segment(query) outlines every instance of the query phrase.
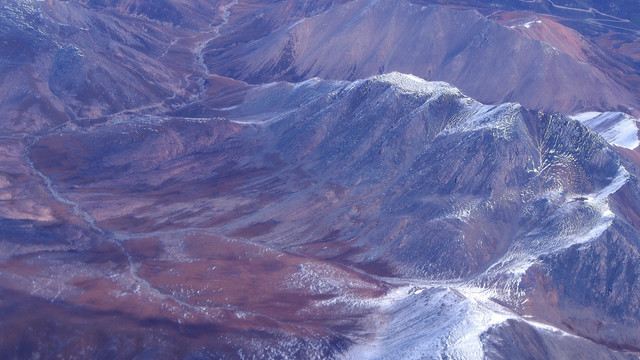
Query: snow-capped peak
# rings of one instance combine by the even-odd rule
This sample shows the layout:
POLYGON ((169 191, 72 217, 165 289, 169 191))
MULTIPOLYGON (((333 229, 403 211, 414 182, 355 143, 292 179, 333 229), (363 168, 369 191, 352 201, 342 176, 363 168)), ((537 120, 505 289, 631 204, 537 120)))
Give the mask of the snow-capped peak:
POLYGON ((427 81, 421 78, 411 74, 406 74, 398 72, 392 72, 383 74, 372 77, 371 80, 390 84, 394 86, 403 93, 427 94, 440 93, 444 92, 460 94, 460 91, 456 88, 448 83, 439 81, 427 81))

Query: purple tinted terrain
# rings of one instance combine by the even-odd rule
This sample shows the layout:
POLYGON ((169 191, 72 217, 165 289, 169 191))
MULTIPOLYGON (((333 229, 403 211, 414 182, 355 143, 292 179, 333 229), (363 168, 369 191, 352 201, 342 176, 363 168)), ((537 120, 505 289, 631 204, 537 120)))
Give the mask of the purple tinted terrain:
POLYGON ((483 2, 389 1, 218 1, 136 0, 41 1, 9 0, 0 6, 0 353, 3 358, 226 359, 282 358, 413 359, 434 358, 637 359, 640 355, 640 175, 637 127, 640 57, 636 14, 570 4, 507 2, 500 8, 483 2))

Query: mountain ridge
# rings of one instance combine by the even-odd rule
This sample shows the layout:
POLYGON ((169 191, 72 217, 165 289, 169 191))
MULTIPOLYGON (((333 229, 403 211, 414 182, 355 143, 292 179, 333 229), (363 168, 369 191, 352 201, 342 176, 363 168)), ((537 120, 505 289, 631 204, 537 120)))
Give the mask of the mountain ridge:
POLYGON ((430 1, 282 1, 82 0, 56 1, 7 0, 0 13, 0 71, 0 275, 1 353, 16 359, 34 356, 140 358, 551 358, 587 357, 629 359, 640 356, 640 195, 637 115, 638 79, 633 25, 594 9, 580 11, 561 5, 508 2, 501 9, 482 1, 451 2, 442 6, 430 1))
MULTIPOLYGON (((627 175, 620 175, 621 182, 613 181, 623 168, 609 144, 575 120, 528 111, 515 104, 500 107, 478 104, 452 87, 395 73, 352 82, 309 80, 298 84, 280 83, 250 87, 242 105, 196 119, 176 118, 143 124, 135 122, 98 126, 86 133, 66 132, 40 139, 30 152, 34 164, 62 195, 87 210, 106 234, 115 234, 127 249, 147 237, 212 230, 235 242, 264 245, 272 249, 362 271, 377 267, 384 270, 380 279, 394 291, 425 294, 415 298, 438 299, 465 308, 474 303, 464 299, 473 294, 480 307, 457 319, 474 323, 490 307, 502 314, 529 313, 557 329, 550 332, 532 330, 553 345, 556 330, 588 336, 576 323, 570 330, 561 320, 544 316, 538 309, 550 307, 546 300, 530 295, 542 290, 528 278, 541 266, 550 266, 544 260, 581 244, 570 239, 605 225, 588 241, 597 241, 610 231, 612 211, 600 209, 609 196, 626 183, 627 175), (515 273, 495 265, 519 258, 523 253, 528 265, 515 273), (121 217, 121 201, 105 194, 126 194, 133 216, 121 217), (522 299, 536 299, 535 305, 520 306, 522 299), (530 242, 539 242, 538 247, 526 250, 530 242), (183 172, 199 163, 198 171, 183 172), (520 200, 522 189, 531 192, 520 200), (120 141, 134 135, 133 142, 120 141), (198 214, 215 214, 212 219, 198 214)), ((474 336, 446 324, 441 336, 472 336, 471 348, 483 347, 481 326, 474 336)), ((356 300, 339 300, 369 303, 365 322, 398 308, 394 306, 377 314, 377 300, 356 300)), ((418 306, 413 313, 439 322, 429 307, 418 306)), ((142 274, 154 283, 165 281, 145 270, 142 274)), ((625 328, 612 318, 607 331, 625 328)), ((515 315, 509 315, 486 327, 487 331, 515 315)), ((604 331, 601 338, 588 337, 599 343, 608 341, 604 331)), ((404 295, 391 304, 408 301, 404 295)), ((366 343, 357 335, 351 341, 366 343)), ((150 260, 135 255, 144 264, 150 260)), ((456 355, 445 348, 443 354, 456 355)), ((176 257, 174 251, 163 256, 176 257)))

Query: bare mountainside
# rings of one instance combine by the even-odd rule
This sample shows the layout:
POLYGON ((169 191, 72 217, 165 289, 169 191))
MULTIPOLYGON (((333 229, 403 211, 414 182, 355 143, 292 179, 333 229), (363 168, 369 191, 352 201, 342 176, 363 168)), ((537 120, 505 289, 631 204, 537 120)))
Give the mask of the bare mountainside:
POLYGON ((204 61, 213 72, 254 83, 283 79, 293 81, 318 76, 323 78, 351 80, 391 71, 410 73, 429 79, 449 82, 480 101, 490 103, 517 101, 529 108, 565 112, 611 109, 637 113, 639 80, 638 67, 615 55, 603 51, 583 35, 561 24, 552 17, 534 17, 503 25, 471 9, 455 9, 442 6, 419 5, 408 2, 356 0, 342 6, 335 6, 323 13, 282 26, 271 26, 269 14, 210 42, 205 49, 204 61), (238 38, 242 33, 261 30, 255 38, 238 38))
POLYGON ((218 1, 136 0, 40 1, 10 0, 0 5, 0 347, 1 358, 162 359, 634 359, 640 358, 640 144, 637 125, 638 69, 633 19, 610 25, 621 14, 584 1, 563 4, 511 1, 496 5, 481 1, 449 2, 445 5, 430 1, 218 1))
POLYGON ((452 3, 450 8, 439 4, 383 1, 284 1, 268 2, 174 1, 27 1, 9 0, 1 7, 2 50, 0 57, 2 93, 0 99, 3 129, 22 135, 70 123, 85 124, 107 116, 134 116, 142 113, 159 114, 197 100, 206 90, 208 76, 221 75, 256 84, 276 80, 299 81, 317 76, 341 80, 353 80, 393 71, 414 74, 423 78, 449 82, 467 94, 485 103, 519 102, 528 108, 550 112, 621 111, 637 116, 640 93, 638 30, 610 18, 599 19, 579 11, 564 10, 566 14, 528 3, 505 4, 506 10, 495 9, 481 3, 473 5, 452 3), (518 6, 542 12, 517 12, 518 6))

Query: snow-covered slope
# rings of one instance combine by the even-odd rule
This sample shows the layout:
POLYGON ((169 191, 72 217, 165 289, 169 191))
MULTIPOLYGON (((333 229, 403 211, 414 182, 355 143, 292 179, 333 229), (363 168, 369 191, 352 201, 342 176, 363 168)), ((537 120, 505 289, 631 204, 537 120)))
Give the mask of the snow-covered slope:
POLYGON ((583 123, 588 127, 602 136, 606 140, 613 145, 631 149, 637 148, 640 143, 638 136, 638 119, 634 118, 628 114, 616 112, 586 112, 572 115, 570 117, 583 123))

